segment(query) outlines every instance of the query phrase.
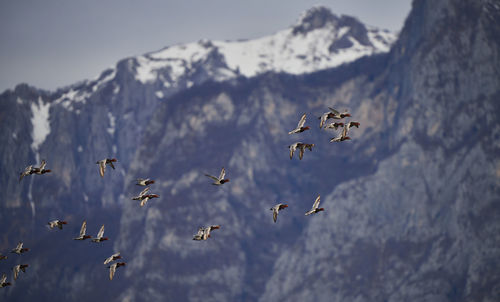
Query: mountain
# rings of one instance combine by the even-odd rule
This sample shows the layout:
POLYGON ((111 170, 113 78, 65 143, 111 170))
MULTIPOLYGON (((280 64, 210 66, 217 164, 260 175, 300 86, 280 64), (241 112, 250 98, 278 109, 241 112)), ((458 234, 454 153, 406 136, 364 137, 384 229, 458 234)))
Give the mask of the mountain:
POLYGON ((183 301, 417 301, 495 301, 498 297, 499 169, 499 86, 500 10, 495 1, 435 1, 417 0, 401 32, 389 53, 380 48, 343 64, 329 65, 341 53, 372 44, 368 29, 352 18, 338 17, 319 6, 304 14, 293 28, 265 39, 247 58, 258 58, 259 67, 248 68, 233 56, 257 41, 227 42, 208 41, 167 48, 159 52, 124 60, 95 79, 49 93, 22 84, 0 95, 0 132, 4 147, 0 151, 2 195, 0 226, 4 234, 0 241, 2 254, 22 239, 32 252, 0 263, 0 271, 7 271, 21 259, 31 267, 11 288, 2 289, 0 296, 11 301, 44 300, 183 301), (334 144, 327 142, 335 133, 319 129, 317 117, 330 106, 348 110, 361 127, 350 132, 351 141, 334 144), (259 54, 273 55, 266 46, 274 45, 294 45, 295 41, 308 41, 303 48, 289 46, 300 63, 283 64, 276 59, 265 60, 259 54), (161 195, 142 208, 130 198, 139 191, 134 181, 138 177, 150 177, 157 180, 150 190, 161 195), (85 218, 91 235, 104 223, 109 241, 100 245, 71 241, 85 218), (127 264, 110 283, 102 261, 114 251, 120 251, 127 264), (18 182, 18 173, 25 165, 45 158, 53 173, 43 176, 33 175, 18 182), (315 143, 313 151, 306 151, 303 161, 288 159, 288 145, 298 140, 315 143), (198 242, 191 240, 200 225, 221 224, 208 241, 198 242), (313 35, 321 36, 325 27, 339 34, 346 25, 348 38, 314 43, 313 35), (221 187, 212 186, 203 173, 217 174, 223 165, 231 181, 221 187), (113 155, 120 161, 100 179, 95 161, 113 155), (296 136, 287 135, 305 111, 312 129, 296 136), (54 217, 68 220, 67 228, 53 233, 41 227, 54 217), (319 193, 326 212, 303 216, 319 193), (274 225, 269 208, 278 202, 289 203, 274 225), (320 68, 313 69, 306 48, 316 49, 320 68))

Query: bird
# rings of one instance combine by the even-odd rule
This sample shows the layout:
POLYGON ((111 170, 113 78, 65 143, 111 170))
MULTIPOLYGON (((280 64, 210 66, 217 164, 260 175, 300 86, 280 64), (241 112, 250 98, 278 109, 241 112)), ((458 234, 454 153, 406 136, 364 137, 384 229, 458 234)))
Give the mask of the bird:
POLYGON ((100 229, 97 235, 97 237, 92 239, 92 242, 94 242, 98 243, 109 239, 107 237, 103 237, 104 231, 104 224, 103 224, 100 229))
POLYGON ((24 177, 30 175, 34 173, 34 169, 32 165, 31 165, 27 167, 26 167, 24 171, 20 173, 19 183, 23 178, 24 177))
POLYGON ((205 229, 204 227, 199 227, 197 234, 194 235, 193 240, 204 240, 203 237, 204 237, 205 229))
POLYGON ((344 123, 332 122, 334 123, 331 123, 325 126, 325 129, 333 129, 337 130, 339 126, 340 127, 344 127, 344 123))
POLYGON ((145 194, 149 191, 150 187, 146 187, 143 191, 141 191, 139 195, 135 197, 132 198, 132 200, 141 200, 140 207, 141 205, 141 207, 145 205, 149 199, 156 198, 157 198, 160 196, 156 194, 145 194))
POLYGON ((21 271, 26 272, 26 268, 30 265, 26 264, 20 264, 13 267, 14 280, 17 280, 19 272, 21 271))
POLYGON ((349 140, 351 139, 348 135, 349 124, 347 122, 344 126, 342 131, 340 135, 331 139, 330 142, 340 142, 345 140, 349 140))
POLYGON ((206 227, 204 233, 204 240, 205 240, 210 237, 210 233, 211 231, 216 229, 220 229, 220 225, 214 225, 212 226, 206 227))
POLYGON ((346 124, 348 124, 348 128, 354 127, 359 128, 360 124, 359 122, 355 122, 351 121, 346 124))
POLYGON ((92 237, 90 235, 86 235, 86 221, 83 221, 80 231, 79 236, 75 238, 72 239, 77 240, 84 240, 92 237))
POLYGON ((310 127, 308 126, 304 127, 304 126, 306 119, 306 114, 303 114, 296 128, 289 132, 287 133, 289 134, 300 133, 310 129, 310 127))
POLYGON ((29 251, 29 248, 23 248, 23 242, 19 242, 15 249, 12 250, 11 253, 15 253, 19 255, 25 252, 29 251))
POLYGON ((53 221, 48 222, 48 224, 51 230, 52 229, 55 227, 57 227, 62 230, 64 224, 68 224, 67 223, 66 221, 55 220, 53 221))
POLYGON ((320 199, 320 195, 318 195, 312 207, 309 211, 305 213, 306 216, 312 214, 317 213, 321 211, 324 211, 324 208, 319 208, 320 199))
POLYGON ((40 166, 37 168, 33 167, 33 165, 26 167, 24 171, 20 173, 19 183, 23 178, 24 177, 32 174, 36 174, 40 175, 51 172, 51 170, 49 169, 45 169, 46 164, 46 160, 42 160, 40 166))
POLYGON ((310 149, 308 150, 312 151, 312 147, 314 147, 314 144, 305 144, 301 142, 297 142, 289 146, 288 147, 290 151, 290 159, 294 158, 293 157, 293 155, 297 148, 299 149, 299 159, 301 160, 303 157, 305 149, 310 149))
POLYGON ((204 227, 199 227, 198 232, 193 238, 193 240, 206 240, 210 237, 210 233, 212 230, 219 229, 220 227, 220 225, 212 225, 214 226, 204 227))
POLYGON ((7 277, 6 274, 3 274, 1 278, 0 279, 0 288, 7 287, 5 286, 10 286, 11 284, 10 282, 6 282, 7 277))
POLYGON ((273 219, 276 224, 278 213, 279 211, 283 209, 289 207, 287 206, 289 205, 280 203, 269 209, 273 211, 273 219))
POLYGON ((0 254, 0 260, 3 260, 9 258, 7 256, 0 254))
POLYGON ((220 174, 218 178, 214 176, 207 174, 204 175, 214 180, 214 183, 211 184, 215 185, 221 185, 225 183, 231 181, 228 179, 224 179, 225 175, 225 169, 226 168, 222 167, 220 174))
POLYGON ((322 128, 324 124, 327 120, 331 118, 336 119, 341 119, 345 117, 349 117, 352 116, 348 113, 347 112, 341 113, 331 107, 328 107, 330 111, 322 114, 318 119, 320 119, 320 128, 322 128))
POLYGON ((120 252, 119 252, 117 253, 116 253, 107 258, 104 262, 104 264, 107 264, 115 260, 123 258, 120 256, 120 252))
POLYGON ((110 273, 109 276, 110 280, 112 280, 116 271, 116 267, 117 268, 121 266, 125 266, 127 264, 124 262, 118 262, 114 263, 107 267, 110 269, 110 273))
POLYGON ((49 169, 45 169, 46 164, 46 160, 42 159, 41 163, 39 168, 34 168, 33 171, 34 174, 40 175, 51 172, 51 170, 49 169))
POLYGON ((105 168, 106 170, 106 165, 109 164, 114 170, 115 168, 112 162, 117 162, 117 159, 115 158, 109 159, 107 158, 96 162, 99 166, 99 172, 102 178, 103 176, 104 178, 105 168))
POLYGON ((147 186, 154 183, 156 182, 153 180, 151 180, 148 178, 145 179, 139 178, 138 177, 136 185, 143 186, 147 186))

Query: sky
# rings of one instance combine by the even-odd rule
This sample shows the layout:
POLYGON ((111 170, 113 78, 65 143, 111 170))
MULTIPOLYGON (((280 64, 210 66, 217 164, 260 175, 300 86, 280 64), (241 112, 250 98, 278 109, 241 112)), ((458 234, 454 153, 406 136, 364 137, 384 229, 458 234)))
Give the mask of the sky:
POLYGON ((248 39, 265 36, 295 24, 300 14, 315 5, 324 5, 338 15, 350 15, 369 25, 396 31, 400 30, 411 8, 411 0, 325 0, 321 1, 299 0, 254 0, 248 1, 226 0, 70 0, 0 0, 0 92, 13 88, 20 83, 26 83, 42 89, 53 90, 87 79, 95 78, 105 69, 113 66, 121 59, 157 50, 166 46, 206 39, 225 40, 248 39))

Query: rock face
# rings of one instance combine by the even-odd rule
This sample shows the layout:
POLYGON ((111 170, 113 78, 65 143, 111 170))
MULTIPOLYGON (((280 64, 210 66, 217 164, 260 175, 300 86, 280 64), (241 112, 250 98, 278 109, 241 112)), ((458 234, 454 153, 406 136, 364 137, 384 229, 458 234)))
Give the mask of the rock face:
MULTIPOLYGON (((500 6, 495 1, 429 1, 417 0, 391 52, 361 58, 335 68, 292 71, 278 68, 270 59, 261 69, 232 66, 228 43, 207 41, 168 48, 159 52, 124 60, 94 79, 51 93, 21 85, 0 95, 0 131, 4 147, 0 151, 2 169, 0 215, 0 251, 4 253, 20 239, 33 250, 22 259, 31 269, 0 295, 11 301, 37 300, 194 301, 496 301, 500 295, 499 281, 500 231, 500 115, 500 69, 500 6), (319 129, 317 117, 328 107, 347 108, 361 127, 350 132, 351 141, 334 144, 327 142, 335 133, 319 129), (142 208, 130 198, 139 191, 134 181, 141 176, 158 180, 150 189, 161 196, 142 208), (84 218, 93 236, 104 222, 109 243, 72 242, 84 218), (127 264, 109 283, 102 261, 114 251, 120 251, 127 264), (29 176, 18 183, 18 170, 45 157, 53 174, 29 176), (287 146, 297 141, 316 144, 312 152, 307 150, 302 161, 289 159, 287 146), (117 170, 108 169, 103 180, 98 175, 97 160, 112 156, 118 157, 117 170), (221 224, 206 242, 191 240, 200 225, 221 224), (230 182, 216 188, 203 173, 217 174, 224 165, 230 182), (301 134, 287 135, 305 111, 312 129, 301 134), (70 222, 63 231, 49 232, 41 226, 57 218, 70 222), (311 216, 303 216, 320 193, 325 211, 311 216), (289 204, 274 225, 269 208, 279 201, 289 204), (174 51, 193 54, 190 60, 172 55, 174 51)), ((297 25, 287 31, 293 36, 305 37, 329 26, 354 38, 327 41, 326 48, 332 59, 351 44, 368 46, 371 31, 354 19, 316 8, 304 14, 297 25)), ((0 270, 7 272, 18 260, 12 256, 0 263, 0 270)))

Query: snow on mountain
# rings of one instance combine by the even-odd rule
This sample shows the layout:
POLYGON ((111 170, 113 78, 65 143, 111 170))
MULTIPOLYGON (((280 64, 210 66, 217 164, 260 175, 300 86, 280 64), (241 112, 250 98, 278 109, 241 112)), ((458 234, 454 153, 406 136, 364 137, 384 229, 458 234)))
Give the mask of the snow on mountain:
POLYGON ((178 81, 193 72, 193 67, 208 60, 211 54, 219 54, 223 60, 222 65, 208 70, 212 75, 212 80, 221 81, 240 75, 251 77, 268 71, 283 72, 294 74, 308 73, 323 69, 334 67, 350 62, 367 55, 389 51, 391 44, 396 40, 396 35, 388 31, 366 26, 353 17, 345 16, 338 17, 325 7, 314 7, 303 14, 295 26, 278 32, 272 35, 257 39, 241 41, 211 41, 203 40, 198 42, 168 47, 162 50, 137 57, 136 79, 143 83, 150 83, 158 79, 163 80, 166 87, 177 85, 178 81), (168 70, 168 76, 165 76, 164 70, 168 70))

